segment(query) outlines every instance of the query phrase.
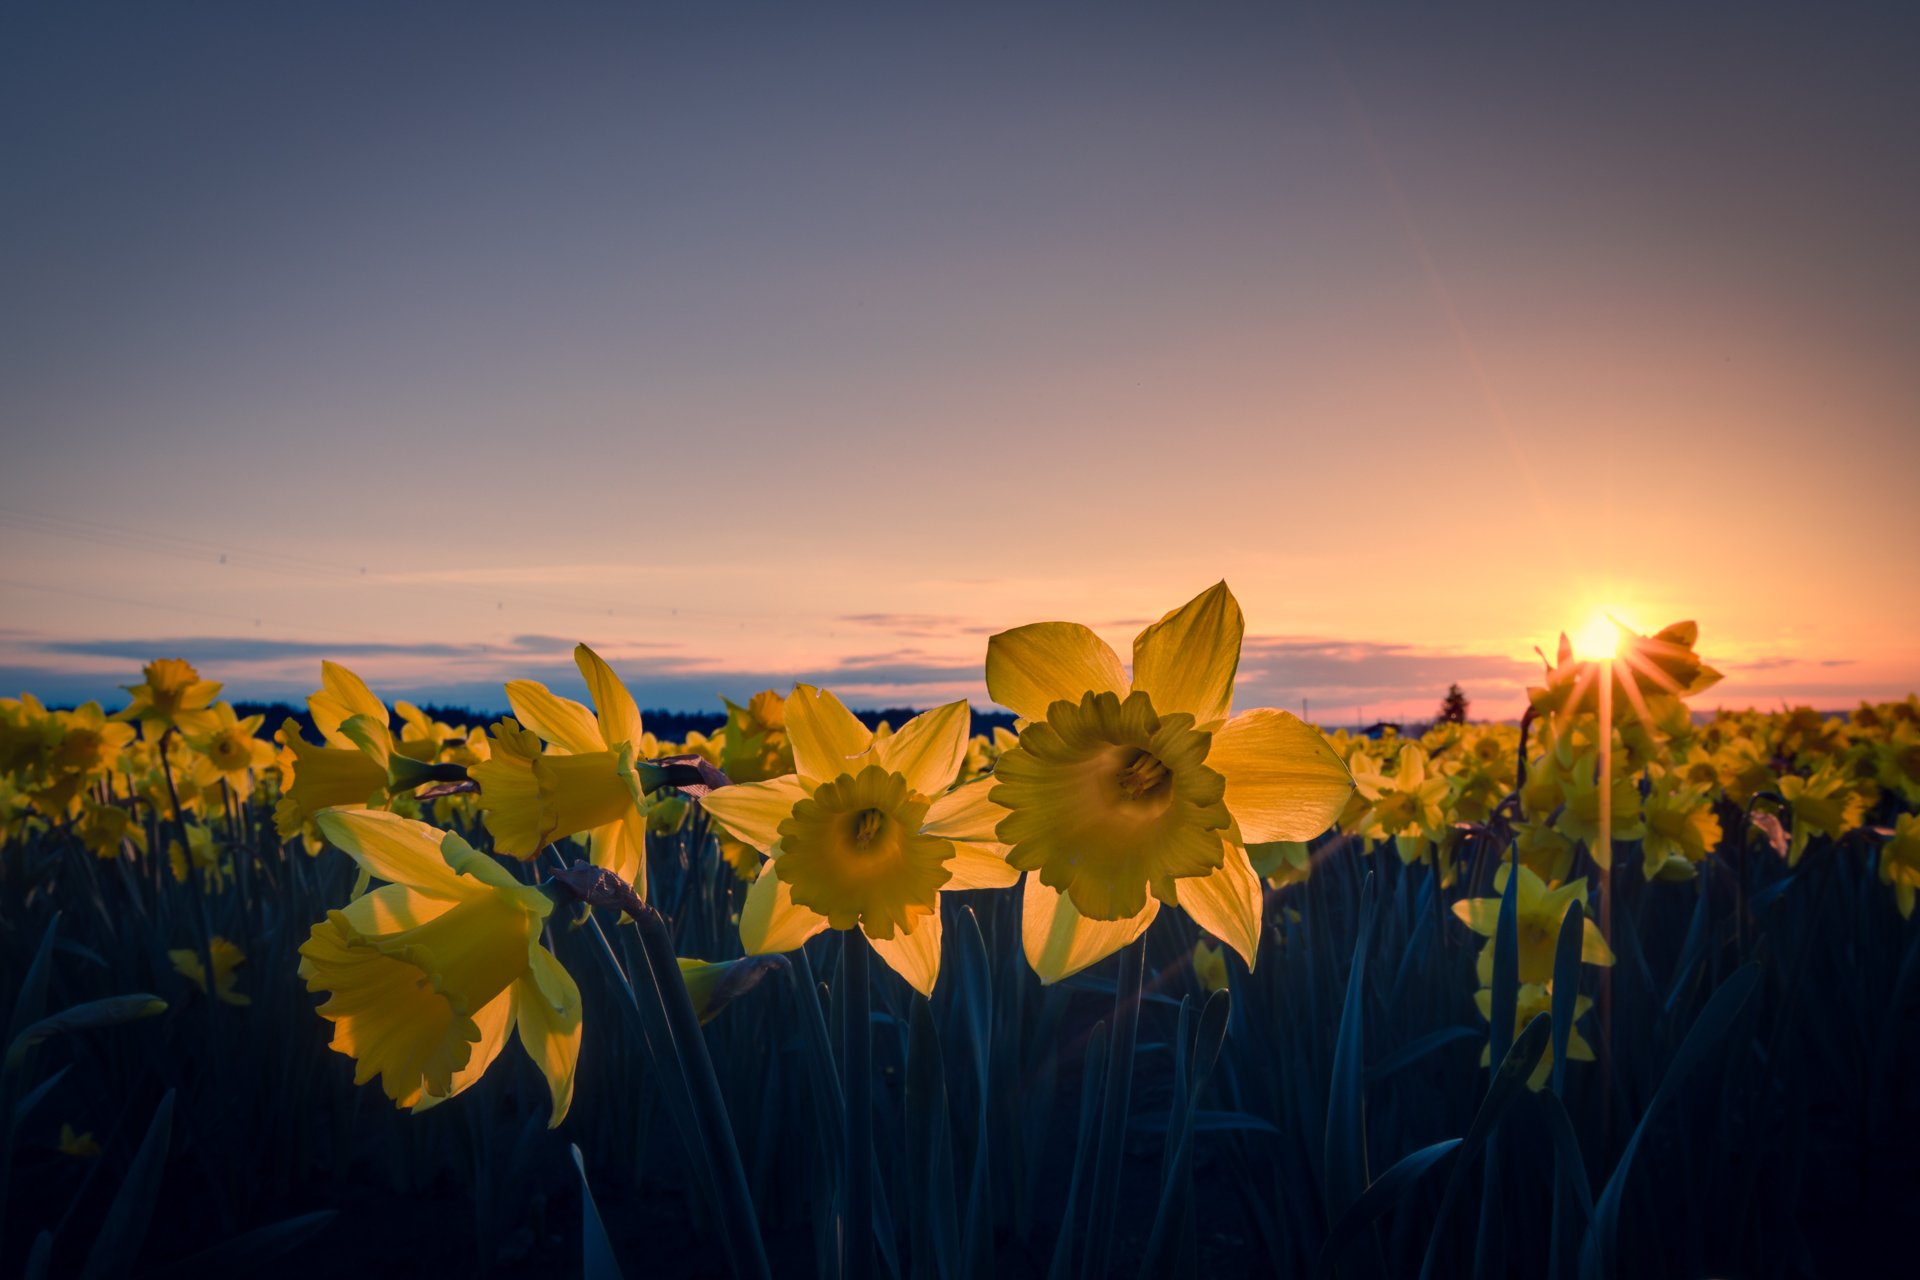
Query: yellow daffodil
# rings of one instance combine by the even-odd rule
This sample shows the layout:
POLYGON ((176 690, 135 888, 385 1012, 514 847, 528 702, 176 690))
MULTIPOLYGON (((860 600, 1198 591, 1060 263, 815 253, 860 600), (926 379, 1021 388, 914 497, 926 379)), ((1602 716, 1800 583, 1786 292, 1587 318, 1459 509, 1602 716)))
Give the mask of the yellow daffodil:
POLYGON ((1837 838, 1859 827, 1867 807, 1864 797, 1848 785, 1847 779, 1829 762, 1807 777, 1788 775, 1779 780, 1778 789, 1789 805, 1792 837, 1787 856, 1789 866, 1797 865, 1811 838, 1816 835, 1837 838))
POLYGON ((56 1148, 63 1154, 72 1157, 90 1159, 100 1155, 101 1149, 92 1132, 77 1132, 70 1123, 62 1123, 56 1148))
MULTIPOLYGON (((1600 841, 1600 813, 1601 797, 1599 760, 1597 751, 1590 751, 1577 757, 1561 779, 1562 805, 1552 824, 1560 833, 1587 846, 1595 861, 1603 870, 1611 867, 1612 850, 1600 841)), ((1632 775, 1615 771, 1608 794, 1610 803, 1610 837, 1614 841, 1639 839, 1643 834, 1640 791, 1632 775)))
POLYGON ((198 727, 198 714, 210 706, 223 686, 217 682, 201 680, 192 664, 180 659, 161 659, 148 663, 143 670, 144 680, 139 684, 124 687, 132 696, 132 702, 114 716, 116 720, 139 720, 151 735, 170 729, 192 730, 198 727))
POLYGON ((109 859, 117 858, 127 848, 144 854, 147 850, 146 831, 127 809, 114 805, 90 805, 84 808, 73 829, 81 844, 98 858, 109 859))
POLYGON ((1444 840, 1449 826, 1443 805, 1451 789, 1446 777, 1429 772, 1428 757, 1418 744, 1409 742, 1400 747, 1396 773, 1390 777, 1377 771, 1353 771, 1354 786, 1370 803, 1359 828, 1370 839, 1392 838, 1403 864, 1422 860, 1430 843, 1444 840))
POLYGON ((185 847, 177 838, 168 842, 169 869, 176 882, 187 882, 191 870, 199 870, 203 875, 207 889, 213 892, 222 892, 232 873, 232 862, 223 858, 219 843, 211 827, 192 822, 185 827, 187 838, 185 847))
MULTIPOLYGON (((1535 873, 1523 864, 1520 868, 1516 905, 1519 981, 1524 984, 1546 984, 1552 980, 1555 954, 1562 921, 1574 901, 1584 902, 1588 885, 1583 877, 1551 891, 1535 873)), ((1481 951, 1477 968, 1483 986, 1491 981, 1494 939, 1502 897, 1498 896, 1454 902, 1454 915, 1487 940, 1481 951)), ((1612 953, 1591 916, 1583 920, 1581 956, 1582 962, 1609 967, 1613 962, 1612 953)), ((1512 868, 1503 864, 1495 876, 1496 895, 1504 894, 1512 868)))
MULTIPOLYGON (((1550 984, 1523 983, 1518 990, 1514 1031, 1517 1036, 1536 1016, 1551 1015, 1552 993, 1550 984)), ((1596 1055, 1577 1027, 1577 1021, 1590 1011, 1593 1000, 1581 994, 1575 999, 1574 1014, 1576 1025, 1569 1029, 1567 1057, 1569 1061, 1593 1061, 1596 1055)), ((1554 1060, 1552 1044, 1550 1039, 1545 1052, 1529 1078, 1529 1087, 1534 1090, 1542 1089, 1550 1078, 1554 1060)), ((1483 1019, 1491 1021, 1492 991, 1484 987, 1475 993, 1475 1003, 1483 1019)), ((1491 1044, 1482 1048, 1481 1065, 1486 1067, 1491 1062, 1491 1044)))
POLYGON ((300 972, 310 990, 330 995, 318 1012, 336 1025, 331 1047, 356 1059, 355 1083, 364 1084, 376 1075, 395 1104, 419 1109, 455 1095, 479 1080, 513 1031, 549 1081, 553 1126, 563 1119, 570 1104, 581 1033, 581 998, 572 977, 540 942, 541 926, 554 904, 541 890, 520 883, 505 867, 452 834, 380 810, 330 810, 317 820, 329 841, 350 854, 369 876, 386 882, 316 924, 302 948, 300 972))
POLYGON ((1196 942, 1192 957, 1192 965, 1195 976, 1204 991, 1211 992, 1227 990, 1229 986, 1229 975, 1223 946, 1209 944, 1204 939, 1196 942))
POLYGON ((793 752, 787 736, 785 720, 785 701, 777 692, 766 690, 751 696, 745 708, 723 698, 728 711, 727 723, 722 731, 718 766, 734 783, 756 782, 792 773, 794 769, 793 752))
POLYGON ((253 772, 273 765, 274 755, 272 745, 256 736, 265 717, 261 714, 239 719, 230 704, 222 702, 209 709, 196 731, 186 736, 187 745, 203 759, 208 777, 223 780, 239 799, 245 799, 251 792, 253 772))
POLYGON ((1028 874, 1023 899, 1023 936, 1028 961, 1045 982, 1057 981, 1119 950, 1145 931, 1162 904, 1177 905, 1253 966, 1264 899, 1246 844, 1306 840, 1328 829, 1354 790, 1347 767, 1323 737, 1289 713, 1264 708, 1232 715, 1232 694, 1243 628, 1240 606, 1222 582, 1147 628, 1135 639, 1131 680, 1114 651, 1085 626, 1060 622, 1035 623, 990 638, 986 669, 989 694, 1024 720, 1017 744, 999 757, 977 816, 998 821, 953 829, 952 835, 1009 845, 1008 862, 1028 874))
POLYGON ((1632 715, 1644 723, 1655 718, 1655 702, 1698 694, 1719 681, 1721 673, 1703 663, 1694 650, 1698 637, 1698 625, 1691 621, 1672 624, 1652 637, 1640 636, 1621 626, 1616 656, 1605 663, 1574 658, 1571 642, 1562 634, 1556 662, 1547 664, 1545 685, 1527 690, 1534 712, 1560 723, 1575 715, 1597 715, 1603 668, 1610 671, 1612 685, 1612 721, 1618 724, 1632 715))
MULTIPOLYGON (((251 1003, 250 997, 235 990, 237 979, 235 971, 246 959, 239 947, 224 937, 216 936, 210 940, 209 949, 213 969, 214 993, 219 1002, 235 1006, 245 1006, 251 1003)), ((199 952, 192 949, 173 949, 168 954, 175 970, 190 981, 204 994, 208 989, 205 964, 199 952)))
POLYGON ((1686 781, 1683 775, 1671 772, 1655 777, 1643 805, 1643 873, 1648 880, 1689 880, 1697 876, 1697 866, 1718 846, 1723 832, 1704 787, 1686 781))
POLYGON ((1920 814, 1905 814, 1898 818, 1892 831, 1881 847, 1878 863, 1878 873, 1881 881, 1893 888, 1899 910, 1904 918, 1911 918, 1915 907, 1916 891, 1920 889, 1920 814))
POLYGON ((949 791, 964 757, 970 713, 964 700, 916 716, 888 738, 878 739, 829 692, 799 684, 786 702, 786 726, 795 761, 795 774, 717 789, 701 801, 717 825, 770 856, 748 893, 740 924, 742 941, 749 955, 791 950, 824 928, 860 929, 885 961, 923 994, 930 994, 939 974, 941 934, 939 891, 1010 886, 1019 879, 990 833, 982 840, 959 836, 953 828, 977 826, 986 802, 983 782, 949 791))
POLYGON ((274 813, 277 830, 284 839, 300 833, 304 825, 330 809, 348 807, 361 807, 380 803, 386 795, 387 769, 335 729, 335 734, 345 746, 314 747, 303 741, 298 722, 289 717, 284 721, 279 736, 292 755, 290 779, 274 813))
POLYGON ((576 647, 574 657, 592 695, 594 710, 553 693, 534 681, 511 681, 504 687, 519 721, 507 717, 495 729, 488 759, 469 770, 481 790, 481 806, 498 851, 522 858, 534 858, 547 843, 590 832, 591 861, 625 879, 644 900, 646 893, 646 819, 632 788, 631 767, 643 740, 641 717, 632 697, 604 661, 583 643, 576 647))

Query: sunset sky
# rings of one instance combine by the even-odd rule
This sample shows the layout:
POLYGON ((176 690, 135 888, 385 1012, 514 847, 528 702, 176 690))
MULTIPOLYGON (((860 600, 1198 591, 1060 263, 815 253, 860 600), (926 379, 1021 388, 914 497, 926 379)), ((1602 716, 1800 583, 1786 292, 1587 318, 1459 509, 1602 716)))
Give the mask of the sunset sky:
POLYGON ((306 694, 332 656, 388 695, 500 708, 502 678, 571 679, 571 644, 593 643, 648 706, 693 709, 804 677, 872 707, 984 697, 985 636, 1036 619, 1087 621, 1123 650, 1143 624, 1225 577, 1248 618, 1239 704, 1309 708, 1324 723, 1428 713, 1455 680, 1484 715, 1517 715, 1540 647, 1607 610, 1643 630, 1695 617, 1704 655, 1728 674, 1707 704, 1843 706, 1920 689, 1920 23, 1896 6, 1296 7, 1282 5, 845 7, 732 5, 649 14, 607 6, 18 4, 0 21, 0 692, 116 699, 148 657, 187 656, 239 698, 306 694))

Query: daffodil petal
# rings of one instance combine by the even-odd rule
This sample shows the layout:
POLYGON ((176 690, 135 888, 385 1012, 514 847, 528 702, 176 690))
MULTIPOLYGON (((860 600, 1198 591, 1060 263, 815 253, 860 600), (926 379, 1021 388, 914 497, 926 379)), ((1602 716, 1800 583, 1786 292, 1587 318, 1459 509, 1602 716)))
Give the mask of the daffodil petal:
POLYGON ((1123 664, 1113 650, 1090 629, 1075 623, 1045 622, 1027 625, 994 635, 989 639, 985 670, 988 692, 993 701, 1027 720, 1044 720, 1048 706, 1059 699, 1078 702, 1087 691, 1110 692, 1123 699, 1130 690, 1123 664))
POLYGON ((442 832, 430 825, 381 810, 326 809, 314 819, 327 840, 350 855, 370 875, 440 899, 461 899, 471 896, 478 886, 463 882, 441 854, 442 832))
POLYGON ((558 960, 541 945, 531 947, 529 972, 512 984, 513 1016, 523 1046, 547 1079, 553 1103, 549 1128, 559 1126, 570 1108, 582 1029, 581 995, 574 980, 558 960))
POLYGON ((795 804, 807 796, 808 790, 795 775, 785 775, 762 782, 736 784, 714 790, 699 801, 707 812, 729 834, 764 853, 779 841, 778 826, 790 816, 795 804))
POLYGON ((954 856, 945 864, 952 875, 941 891, 1008 888, 1019 881, 1021 873, 1006 861, 1007 846, 1002 844, 953 840, 954 856))
POLYGON ((911 932, 899 932, 891 939, 868 938, 876 954, 922 995, 930 998, 939 973, 943 935, 940 915, 937 909, 930 914, 921 918, 911 932))
POLYGON ((1234 717, 1214 733, 1206 763, 1226 778, 1225 801, 1246 842, 1306 841, 1330 828, 1355 787, 1346 766, 1320 733, 1288 712, 1259 708, 1234 717))
POLYGON ((826 918, 792 901, 790 888, 778 877, 775 862, 770 860, 763 865, 759 876, 749 888, 740 919, 740 933, 744 951, 754 955, 791 951, 827 927, 826 918))
POLYGON ((1254 966, 1259 942, 1263 902, 1261 883, 1242 848, 1230 842, 1223 842, 1225 854, 1221 867, 1204 876, 1176 879, 1175 884, 1178 905, 1209 933, 1233 948, 1251 970, 1254 966))
POLYGON ((586 682, 597 716, 597 724, 604 746, 591 749, 616 749, 621 743, 638 744, 642 736, 642 718, 630 693, 608 665, 585 644, 576 645, 575 660, 586 682))
POLYGON ((364 935, 396 932, 429 922, 457 904, 451 899, 431 897, 409 886, 395 883, 371 890, 348 902, 339 912, 353 929, 364 935))
POLYGON ((472 1017, 479 1030, 479 1040, 473 1044, 467 1064, 453 1073, 449 1093, 438 1095, 423 1092, 411 1108, 416 1112, 425 1111, 457 1095, 478 1081, 501 1052, 514 1025, 514 990, 510 985, 472 1017))
POLYGON ((1225 719, 1229 714, 1244 625, 1240 608, 1223 580, 1141 632, 1134 643, 1133 688, 1147 691, 1158 713, 1185 712, 1193 714, 1197 726, 1204 728, 1225 719))
POLYGON ((853 761, 873 747, 873 734, 829 691, 798 683, 786 703, 786 725, 798 776, 808 782, 830 781, 845 773, 857 772, 853 761))
POLYGON ((1044 985, 1057 982, 1117 952, 1143 934, 1159 911, 1159 901, 1150 896, 1141 912, 1130 919, 1111 921, 1090 920, 1079 913, 1067 896, 1043 885, 1036 873, 1026 876, 1022 910, 1023 947, 1029 963, 1044 985))
POLYGON ((924 795, 937 795, 955 781, 965 759, 971 721, 971 709, 964 699, 924 712, 912 718, 886 739, 875 744, 875 750, 885 768, 903 775, 913 789, 924 795))
POLYGON ((308 704, 316 729, 327 742, 339 747, 353 745, 339 733, 341 724, 355 715, 364 715, 384 725, 389 719, 387 708, 359 677, 342 665, 322 659, 322 690, 309 697, 308 704))
POLYGON ((1492 937, 1496 927, 1500 903, 1499 898, 1483 898, 1457 901, 1453 904, 1452 911, 1459 919, 1476 933, 1486 937, 1492 937))
POLYGON ((921 828, 927 833, 956 841, 997 843, 995 828, 1010 813, 1006 808, 990 800, 989 794, 997 779, 989 775, 961 786, 934 799, 921 828))
POLYGON ((611 871, 633 887, 643 901, 646 897, 646 817, 636 806, 618 820, 592 830, 589 841, 590 859, 593 865, 611 871))
POLYGON ((574 754, 585 754, 609 749, 601 739, 599 725, 592 712, 582 704, 552 693, 545 685, 527 679, 506 682, 504 689, 517 719, 547 742, 574 754))

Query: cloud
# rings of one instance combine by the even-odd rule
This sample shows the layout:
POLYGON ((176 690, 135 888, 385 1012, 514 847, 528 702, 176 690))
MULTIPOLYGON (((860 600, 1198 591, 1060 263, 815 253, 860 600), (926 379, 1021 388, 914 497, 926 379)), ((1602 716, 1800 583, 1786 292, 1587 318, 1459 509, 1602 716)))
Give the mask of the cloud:
POLYGON ((989 635, 999 628, 955 615, 877 612, 842 615, 836 620, 847 625, 884 631, 897 636, 912 638, 940 638, 958 635, 989 635))

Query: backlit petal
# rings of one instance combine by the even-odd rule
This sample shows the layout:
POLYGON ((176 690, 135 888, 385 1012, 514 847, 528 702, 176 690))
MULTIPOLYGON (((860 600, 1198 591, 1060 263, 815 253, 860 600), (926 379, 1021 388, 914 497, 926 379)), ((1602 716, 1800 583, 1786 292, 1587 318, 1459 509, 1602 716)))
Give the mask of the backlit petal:
POLYGON ((790 815, 795 804, 809 793, 795 775, 785 775, 764 782, 737 784, 717 789, 701 799, 700 803, 717 824, 736 838, 763 852, 771 848, 779 839, 778 828, 790 815))
POLYGON ((1284 710, 1258 709, 1237 715, 1216 731, 1205 763, 1226 778, 1225 801, 1247 843, 1309 840, 1330 828, 1355 787, 1345 764, 1318 731, 1284 710))
POLYGON ((790 888, 778 878, 775 862, 767 861, 749 890, 740 918, 740 931, 743 948, 749 954, 768 954, 793 950, 827 927, 826 918, 792 901, 790 888))
POLYGON ((1023 946, 1029 963, 1044 985, 1057 982, 1117 952, 1143 934, 1157 914, 1160 902, 1149 895, 1142 911, 1127 920, 1093 921, 1079 914, 1068 897, 1043 885, 1037 875, 1026 876, 1022 913, 1023 946))
POLYGON ((1021 873, 1007 862, 1005 857, 1008 846, 996 843, 957 841, 951 841, 955 854, 946 864, 952 876, 943 887, 943 891, 1006 888, 1018 883, 1021 873))
POLYGON ((995 828, 1008 814, 1009 810, 989 800, 989 794, 997 779, 988 775, 934 798, 922 827, 927 833, 958 841, 997 843, 995 828))
POLYGON ((597 716, 598 729, 607 749, 617 748, 620 743, 639 744, 642 736, 642 719, 631 694, 607 664, 584 643, 575 649, 575 661, 585 679, 597 716))
POLYGON ((924 795, 937 795, 955 781, 965 758, 971 721, 970 706, 964 699, 932 709, 914 717, 888 738, 876 744, 876 752, 885 768, 903 774, 912 788, 924 795))
POLYGON ((464 884, 439 852, 444 834, 433 826, 381 810, 323 810, 316 819, 324 838, 350 855, 370 876, 409 887, 434 898, 461 899, 472 896, 480 887, 469 881, 464 884))
POLYGON ((570 1108, 582 1029, 582 1006, 578 986, 560 962, 542 946, 531 947, 529 972, 513 984, 513 1014, 522 1044, 548 1081, 553 1105, 549 1128, 559 1126, 570 1108))
MULTIPOLYGON (((922 917, 910 933, 897 932, 892 939, 868 939, 876 953, 906 981, 924 996, 930 997, 939 972, 943 934, 940 913, 936 910, 930 914, 922 917)), ((849 935, 849 944, 858 946, 849 935)))
POLYGON ((785 706, 787 735, 793 748, 796 772, 802 780, 811 783, 829 781, 843 774, 858 771, 854 761, 873 746, 873 735, 831 692, 798 683, 785 706))
POLYGON ((1239 605, 1223 581, 1144 630, 1134 642, 1133 688, 1146 690, 1160 715, 1183 711, 1191 714, 1202 729, 1229 716, 1244 624, 1239 605))
POLYGON ((1089 628, 1075 623, 1045 622, 1022 626, 990 637, 985 667, 989 697, 1027 720, 1044 720, 1048 706, 1059 699, 1078 702, 1087 691, 1112 692, 1123 699, 1130 689, 1124 668, 1116 653, 1089 628))
POLYGON ((531 729, 547 742, 575 754, 585 754, 609 749, 601 739, 599 724, 589 709, 580 703, 554 694, 544 685, 533 681, 516 680, 505 683, 505 691, 516 716, 522 724, 531 729))
POLYGON ((1175 880, 1178 903, 1200 926, 1238 952, 1250 970, 1254 965, 1258 947, 1263 901, 1260 881, 1253 871, 1244 849, 1224 841, 1225 855, 1222 867, 1205 876, 1175 880))

